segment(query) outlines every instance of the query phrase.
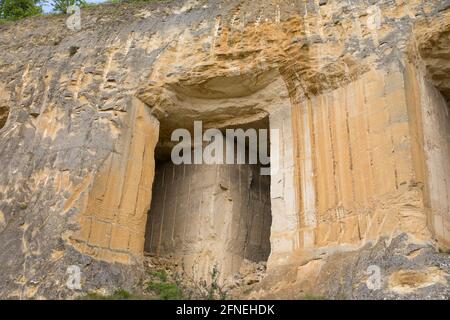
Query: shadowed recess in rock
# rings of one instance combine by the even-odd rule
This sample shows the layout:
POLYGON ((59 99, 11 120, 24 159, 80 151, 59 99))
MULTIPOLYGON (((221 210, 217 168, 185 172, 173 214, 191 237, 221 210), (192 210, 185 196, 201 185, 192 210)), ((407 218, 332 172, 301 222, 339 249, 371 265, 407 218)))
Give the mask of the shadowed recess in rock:
MULTIPOLYGON (((197 278, 207 278, 213 267, 217 267, 222 278, 228 276, 238 271, 245 259, 256 262, 267 261, 270 251, 270 230, 272 221, 270 195, 270 176, 262 176, 260 172, 261 164, 227 164, 175 165, 166 157, 161 157, 158 153, 154 156, 161 161, 157 162, 153 191, 152 202, 147 222, 145 251, 154 256, 179 258, 184 271, 197 278)), ((255 128, 268 127, 268 119, 239 127, 245 130, 255 125, 255 128)))
POLYGON ((8 118, 9 112, 9 108, 5 106, 0 106, 0 129, 4 127, 8 118))

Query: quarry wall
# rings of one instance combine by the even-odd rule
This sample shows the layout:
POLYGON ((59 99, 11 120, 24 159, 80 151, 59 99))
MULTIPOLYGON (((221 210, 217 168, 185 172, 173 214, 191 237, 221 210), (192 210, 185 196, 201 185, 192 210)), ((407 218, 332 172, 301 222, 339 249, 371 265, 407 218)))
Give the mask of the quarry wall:
MULTIPOLYGON (((64 16, 38 17, 0 26, 0 262, 0 297, 36 298, 43 297, 65 297, 77 294, 65 286, 67 267, 77 264, 83 272, 83 290, 132 286, 140 279, 148 213, 152 205, 152 193, 161 192, 159 183, 154 184, 156 145, 167 142, 171 131, 178 127, 189 128, 194 120, 219 129, 269 117, 270 129, 279 129, 279 144, 271 137, 271 154, 279 154, 279 168, 270 178, 271 212, 269 274, 286 265, 297 265, 307 257, 342 250, 354 250, 381 237, 407 232, 415 242, 449 246, 449 155, 448 60, 449 1, 306 1, 191 0, 144 4, 110 4, 84 10, 81 31, 66 30, 64 16)), ((157 237, 164 239, 161 250, 170 245, 164 226, 157 237)), ((239 199, 247 195, 230 186, 231 199, 239 199)), ((228 203, 218 195, 208 203, 228 203)), ((262 205, 260 216, 266 216, 267 200, 262 205)), ((266 253, 268 243, 260 244, 266 253)))
POLYGON ((239 271, 243 259, 257 262, 266 261, 270 253, 271 208, 270 203, 270 176, 260 176, 260 169, 258 165, 184 165, 176 166, 171 163, 163 163, 159 168, 155 179, 153 200, 147 223, 146 252, 156 256, 165 256, 178 257, 186 272, 198 278, 207 278, 215 265, 223 278, 239 271))

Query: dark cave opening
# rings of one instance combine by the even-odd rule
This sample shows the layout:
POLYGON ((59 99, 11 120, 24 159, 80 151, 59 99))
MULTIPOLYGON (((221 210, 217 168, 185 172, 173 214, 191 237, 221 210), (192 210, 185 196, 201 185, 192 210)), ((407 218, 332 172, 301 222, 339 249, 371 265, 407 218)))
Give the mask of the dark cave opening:
MULTIPOLYGON (((272 220, 270 194, 270 175, 260 175, 263 165, 259 162, 255 164, 185 164, 177 165, 173 164, 166 148, 167 137, 161 136, 155 152, 156 168, 151 206, 148 216, 146 229, 145 252, 153 256, 180 258, 187 271, 195 267, 200 274, 207 274, 213 266, 217 266, 222 274, 228 275, 238 271, 243 261, 266 262, 270 254, 270 232, 272 220)), ((233 127, 220 128, 224 134, 226 129, 268 129, 269 125, 268 117, 263 120, 233 127)), ((247 163, 249 159, 250 141, 246 141, 245 150, 247 163)))

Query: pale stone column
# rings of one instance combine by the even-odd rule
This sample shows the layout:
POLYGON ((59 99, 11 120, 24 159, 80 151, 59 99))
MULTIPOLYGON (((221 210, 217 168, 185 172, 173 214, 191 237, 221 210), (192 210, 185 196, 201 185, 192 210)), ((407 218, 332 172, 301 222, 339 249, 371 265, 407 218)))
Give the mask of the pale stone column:
POLYGON ((271 255, 268 262, 268 267, 276 265, 285 264, 288 258, 298 247, 298 231, 299 227, 295 201, 294 162, 291 110, 290 106, 281 106, 270 113, 271 145, 271 160, 278 154, 278 169, 276 164, 271 163, 272 174, 271 177, 271 198, 272 216, 271 239, 271 255))
POLYGON ((407 95, 409 110, 412 117, 411 126, 411 131, 417 141, 412 153, 416 166, 416 172, 420 173, 421 181, 425 181, 423 194, 428 226, 433 234, 438 240, 442 246, 450 246, 450 167, 449 163, 450 151, 450 112, 447 104, 440 92, 429 83, 423 73, 412 65, 407 65, 405 73, 407 91, 411 94, 407 95))

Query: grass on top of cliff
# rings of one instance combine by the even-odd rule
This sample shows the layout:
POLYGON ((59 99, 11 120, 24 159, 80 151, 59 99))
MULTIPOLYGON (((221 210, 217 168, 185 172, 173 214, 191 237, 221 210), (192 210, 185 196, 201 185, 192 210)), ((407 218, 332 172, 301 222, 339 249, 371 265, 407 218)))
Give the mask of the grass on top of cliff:
MULTIPOLYGON (((53 12, 43 13, 42 7, 37 0, 38 5, 35 5, 33 8, 25 10, 14 10, 15 14, 10 15, 3 13, 4 9, 2 5, 2 0, 0 0, 0 24, 9 23, 26 19, 32 17, 49 17, 61 15, 66 14, 59 10, 51 11, 53 12)), ((169 2, 172 0, 105 0, 104 2, 94 3, 90 3, 84 2, 79 5, 81 9, 86 8, 84 9, 95 7, 103 7, 107 5, 118 4, 126 4, 141 3, 164 2, 169 2)), ((29 0, 22 0, 27 1, 29 0)))
MULTIPOLYGON (((167 2, 171 0, 107 0, 106 3, 127 3, 144 2, 167 2)), ((95 3, 93 4, 89 4, 92 5, 100 5, 103 3, 95 3)))

